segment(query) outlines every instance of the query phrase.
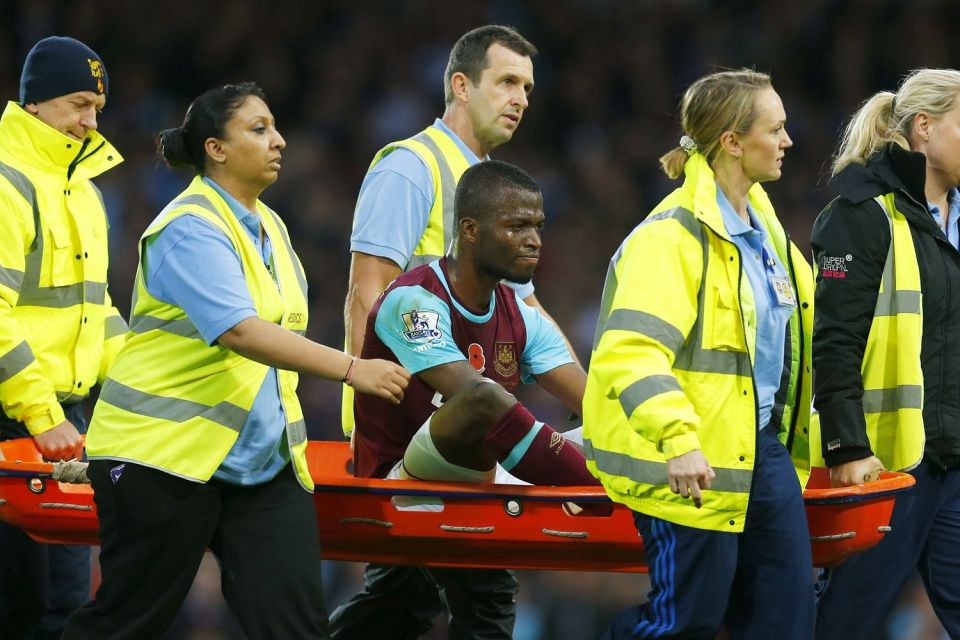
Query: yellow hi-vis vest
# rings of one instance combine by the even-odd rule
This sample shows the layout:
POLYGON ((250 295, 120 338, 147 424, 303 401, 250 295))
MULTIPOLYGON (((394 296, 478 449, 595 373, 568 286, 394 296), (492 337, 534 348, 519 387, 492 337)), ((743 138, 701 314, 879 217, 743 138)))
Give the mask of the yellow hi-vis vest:
POLYGON ((431 125, 416 136, 389 144, 376 153, 367 171, 378 164, 383 158, 399 148, 405 148, 415 153, 425 164, 432 176, 434 188, 434 198, 429 214, 427 226, 404 271, 408 271, 438 259, 444 255, 453 238, 453 214, 455 190, 460 178, 470 164, 453 140, 439 128, 431 125))
MULTIPOLYGON (((922 295, 919 267, 910 226, 905 216, 896 209, 893 192, 875 199, 887 216, 891 232, 891 238, 861 369, 864 391, 862 404, 870 447, 888 470, 909 470, 918 465, 923 457, 925 442, 923 415, 923 377, 921 363, 922 328, 922 295)), ((811 442, 814 464, 823 465, 819 428, 820 414, 815 412, 812 423, 817 427, 811 442)))
MULTIPOLYGON (((753 367, 757 320, 753 292, 741 265, 742 256, 723 225, 714 174, 703 156, 695 153, 685 164, 685 182, 654 209, 652 214, 629 235, 610 262, 583 402, 585 447, 588 468, 601 481, 611 499, 643 513, 686 526, 728 532, 743 532, 751 488, 759 425, 753 367), (666 460, 700 448, 717 475, 710 490, 703 491, 703 508, 695 509, 691 500, 672 493, 667 482, 666 460)), ((809 420, 813 278, 811 269, 784 232, 763 189, 755 184, 748 196, 792 282, 797 306, 787 326, 783 375, 771 419, 792 456, 800 489, 809 473, 809 420)))
POLYGON ((89 132, 85 143, 70 138, 11 101, 0 116, 0 401, 7 416, 23 423, 31 434, 37 435, 61 423, 65 416, 59 403, 71 403, 87 397, 91 388, 101 381, 125 339, 126 324, 112 303, 107 285, 108 255, 108 225, 102 196, 91 180, 123 161, 118 151, 96 131, 89 132))
MULTIPOLYGON (((368 172, 385 157, 400 147, 415 153, 424 163, 432 175, 434 190, 434 198, 429 214, 427 226, 408 263, 403 270, 408 271, 438 259, 444 255, 453 238, 453 211, 455 190, 460 178, 470 164, 456 144, 445 132, 432 124, 419 134, 405 140, 390 143, 376 153, 369 167, 368 172)), ((354 428, 353 405, 354 393, 352 388, 344 385, 341 412, 342 429, 347 436, 354 428)))
MULTIPOLYGON (((307 322, 306 281, 298 259, 291 246, 287 231, 277 214, 258 201, 256 210, 273 248, 274 282, 256 247, 220 195, 198 176, 150 225, 140 240, 141 261, 138 269, 129 338, 104 383, 88 433, 86 446, 89 457, 127 460, 195 481, 207 481, 227 456, 247 418, 255 398, 268 373, 268 367, 217 344, 208 345, 182 309, 153 298, 144 285, 143 258, 147 240, 176 218, 188 214, 200 217, 224 232, 239 256, 258 317, 302 334, 307 322)), ((289 449, 301 485, 312 491, 313 485, 304 456, 307 444, 303 413, 295 392, 299 376, 293 371, 277 369, 289 449)))

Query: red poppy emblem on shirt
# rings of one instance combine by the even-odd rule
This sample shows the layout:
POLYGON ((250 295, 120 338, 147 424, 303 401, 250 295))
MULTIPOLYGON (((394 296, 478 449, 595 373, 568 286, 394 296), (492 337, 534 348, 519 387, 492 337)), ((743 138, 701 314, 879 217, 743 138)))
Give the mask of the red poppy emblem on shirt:
POLYGON ((471 366, 477 371, 482 373, 485 369, 485 357, 482 346, 477 343, 471 343, 468 348, 468 356, 471 366))

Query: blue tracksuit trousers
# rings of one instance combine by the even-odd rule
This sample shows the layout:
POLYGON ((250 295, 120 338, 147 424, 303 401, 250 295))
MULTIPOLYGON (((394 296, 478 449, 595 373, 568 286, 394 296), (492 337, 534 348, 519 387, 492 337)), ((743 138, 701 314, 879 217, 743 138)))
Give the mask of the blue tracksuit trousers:
POLYGON ((745 528, 741 534, 702 530, 635 513, 635 523, 644 540, 645 554, 652 586, 646 603, 621 611, 612 622, 604 639, 656 639, 713 640, 723 624, 732 640, 808 640, 813 637, 814 611, 811 547, 801 489, 789 455, 772 430, 765 428, 758 435, 757 454, 745 528))

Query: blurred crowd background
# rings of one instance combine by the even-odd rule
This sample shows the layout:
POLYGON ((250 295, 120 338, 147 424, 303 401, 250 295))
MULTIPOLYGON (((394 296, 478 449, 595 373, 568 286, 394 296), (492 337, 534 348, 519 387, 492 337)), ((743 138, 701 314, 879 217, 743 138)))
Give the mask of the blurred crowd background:
MULTIPOLYGON (((780 182, 766 185, 785 227, 799 246, 809 254, 809 232, 816 215, 832 196, 826 185, 828 161, 844 119, 873 91, 892 88, 913 67, 956 67, 960 48, 960 4, 944 0, 805 0, 801 2, 756 2, 744 0, 462 0, 452 3, 417 0, 258 1, 254 0, 0 0, 0 88, 6 98, 17 100, 19 73, 25 54, 38 39, 52 34, 78 37, 101 54, 110 77, 110 95, 99 126, 127 160, 100 179, 111 222, 111 293, 126 316, 137 260, 137 238, 149 222, 191 177, 164 169, 154 156, 154 132, 180 123, 189 101, 209 86, 252 79, 265 89, 287 145, 279 181, 264 193, 264 200, 285 218, 309 279, 311 310, 309 337, 332 346, 343 344, 342 310, 349 266, 349 238, 355 196, 372 155, 382 144, 414 134, 443 112, 442 76, 450 46, 464 31, 487 22, 514 25, 541 50, 535 61, 536 87, 517 135, 493 155, 526 168, 544 188, 547 219, 542 261, 535 279, 538 296, 570 337, 583 363, 587 363, 607 262, 623 238, 674 185, 660 172, 657 158, 675 145, 681 133, 675 113, 680 94, 691 81, 711 70, 746 66, 769 72, 785 104, 794 147, 787 153, 780 182)), ((641 600, 647 589, 644 576, 523 572, 516 639, 596 638, 614 610, 641 600)), ((209 556, 169 640, 243 638, 220 596, 217 565, 209 556)), ((916 580, 890 615, 886 638, 920 640, 946 638, 916 580)), ((313 439, 339 439, 339 385, 303 378, 300 393, 313 439)), ((357 590, 361 566, 330 562, 323 566, 330 609, 357 590)), ((564 415, 535 391, 524 399, 563 431, 564 415)), ((429 638, 445 637, 442 620, 429 638)))

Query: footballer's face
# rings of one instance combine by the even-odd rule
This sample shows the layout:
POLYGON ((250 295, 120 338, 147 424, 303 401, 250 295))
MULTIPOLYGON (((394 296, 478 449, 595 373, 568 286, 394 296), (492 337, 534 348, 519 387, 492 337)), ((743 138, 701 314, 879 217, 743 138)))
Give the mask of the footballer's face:
POLYGON ((542 194, 523 190, 511 189, 491 204, 492 209, 486 221, 479 225, 480 231, 476 241, 475 250, 480 269, 498 280, 506 280, 522 284, 531 281, 540 257, 541 237, 545 219, 542 194))

